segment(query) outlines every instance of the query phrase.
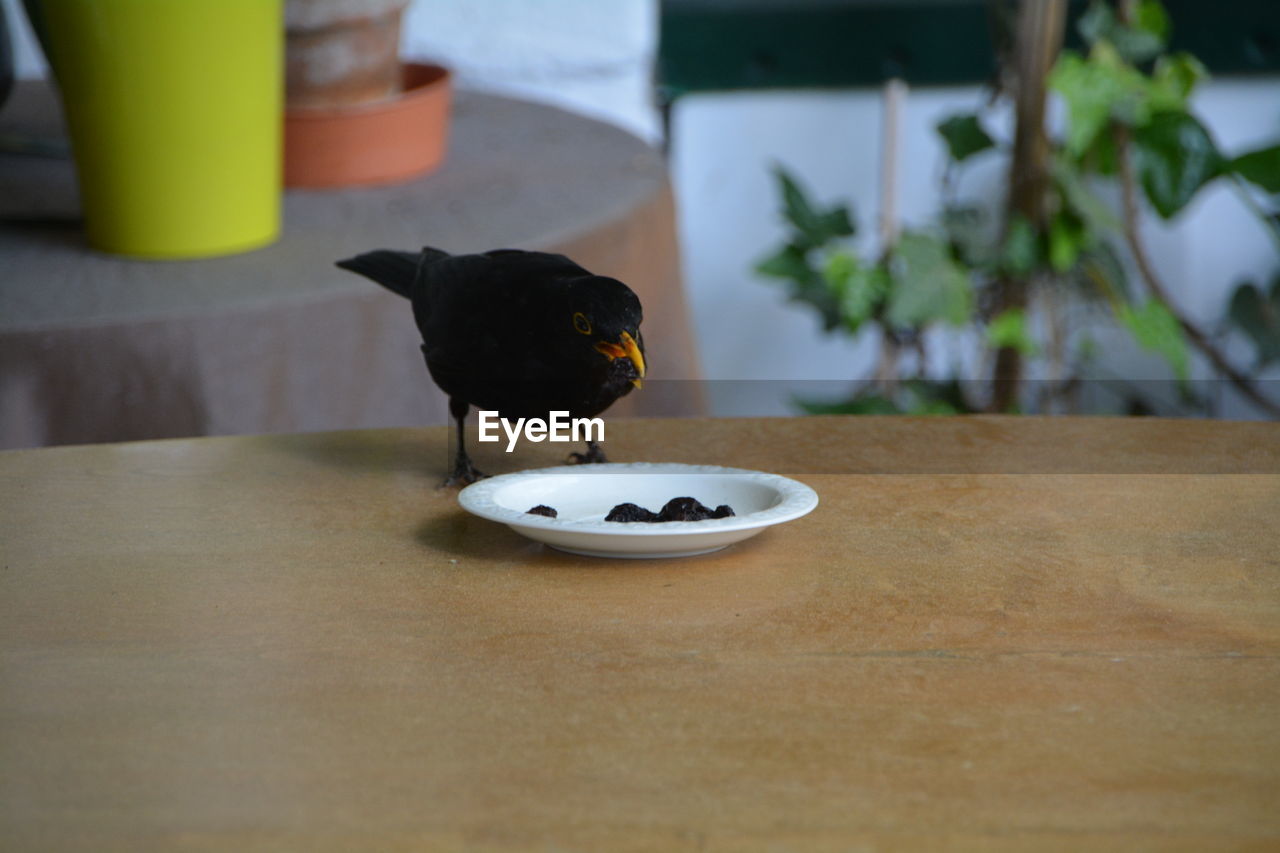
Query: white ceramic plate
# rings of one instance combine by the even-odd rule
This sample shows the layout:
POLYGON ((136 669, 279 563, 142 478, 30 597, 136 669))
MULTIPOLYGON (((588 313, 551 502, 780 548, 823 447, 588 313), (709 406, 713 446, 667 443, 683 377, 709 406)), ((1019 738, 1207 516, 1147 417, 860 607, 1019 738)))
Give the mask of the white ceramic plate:
POLYGON ((665 463, 575 465, 531 470, 497 476, 476 482, 458 493, 461 507, 480 517, 503 523, 524 536, 563 551, 591 556, 634 558, 679 557, 712 552, 755 535, 767 527, 801 517, 816 508, 819 496, 808 486, 782 476, 744 469, 665 463), (673 497, 692 496, 710 508, 727 503, 737 513, 733 517, 692 522, 632 523, 608 522, 602 520, 615 505, 629 501, 656 512, 673 497), (538 505, 552 506, 558 513, 556 519, 527 513, 528 509, 538 505))

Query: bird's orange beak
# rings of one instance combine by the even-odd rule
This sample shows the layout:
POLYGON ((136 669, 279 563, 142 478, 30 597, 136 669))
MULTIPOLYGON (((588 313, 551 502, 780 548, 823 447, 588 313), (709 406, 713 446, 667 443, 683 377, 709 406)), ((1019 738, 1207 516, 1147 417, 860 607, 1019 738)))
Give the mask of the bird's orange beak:
POLYGON ((603 341, 595 343, 595 349, 603 354, 611 361, 617 358, 628 358, 633 364, 638 374, 639 378, 632 380, 634 386, 638 388, 642 385, 640 379, 644 377, 646 370, 643 354, 633 337, 628 333, 623 331, 617 344, 603 341))

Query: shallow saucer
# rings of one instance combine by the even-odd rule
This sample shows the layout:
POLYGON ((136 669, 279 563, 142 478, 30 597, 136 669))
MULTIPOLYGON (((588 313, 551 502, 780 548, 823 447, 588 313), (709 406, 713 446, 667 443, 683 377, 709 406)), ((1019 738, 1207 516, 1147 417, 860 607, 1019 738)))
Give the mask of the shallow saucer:
POLYGON ((712 552, 760 533, 765 528, 801 517, 816 508, 819 496, 808 486, 780 475, 744 469, 671 463, 630 463, 563 466, 510 473, 482 480, 463 489, 457 498, 464 509, 478 516, 505 524, 524 536, 565 552, 602 557, 633 558, 683 557, 712 552), (692 522, 634 523, 607 522, 603 520, 613 506, 627 501, 657 511, 672 497, 692 496, 710 508, 727 503, 737 513, 733 517, 692 522), (526 511, 541 504, 557 509, 557 518, 530 514, 526 511))

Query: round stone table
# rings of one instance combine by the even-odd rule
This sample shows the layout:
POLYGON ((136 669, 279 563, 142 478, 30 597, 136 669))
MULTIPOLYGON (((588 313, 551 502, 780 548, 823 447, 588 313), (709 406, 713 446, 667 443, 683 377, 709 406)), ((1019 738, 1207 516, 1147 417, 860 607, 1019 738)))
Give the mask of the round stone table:
MULTIPOLYGON (((415 249, 428 243, 457 253, 507 247, 563 252, 594 272, 620 278, 638 292, 644 305, 651 382, 610 411, 616 415, 702 414, 695 353, 680 279, 672 197, 665 165, 658 153, 622 130, 551 107, 465 91, 457 96, 447 161, 430 176, 392 187, 285 192, 283 236, 272 246, 250 253, 197 261, 145 261, 102 254, 85 247, 72 162, 67 158, 0 152, 0 448, 222 434, 242 434, 445 423, 446 401, 428 379, 407 302, 333 265, 335 260, 372 248, 415 249)), ((60 141, 63 133, 56 97, 47 84, 20 83, 0 114, 0 137, 60 141)))

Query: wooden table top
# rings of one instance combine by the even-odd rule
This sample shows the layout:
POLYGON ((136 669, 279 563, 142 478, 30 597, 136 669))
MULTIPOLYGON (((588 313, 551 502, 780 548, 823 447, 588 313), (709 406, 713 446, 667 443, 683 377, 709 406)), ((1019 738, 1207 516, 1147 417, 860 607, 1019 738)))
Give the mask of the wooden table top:
MULTIPOLYGON (((962 419, 820 418, 609 422, 607 447, 614 459, 717 463, 776 471, 811 484, 823 501, 813 514, 713 555, 680 560, 612 561, 559 554, 459 510, 453 490, 439 490, 449 435, 441 428, 163 441, 0 452, 0 849, 851 850, 1277 850, 1280 834, 1280 427, 1274 424, 986 417, 962 419)), ((510 457, 486 445, 477 460, 497 471, 558 462, 564 446, 526 445, 510 457)))

